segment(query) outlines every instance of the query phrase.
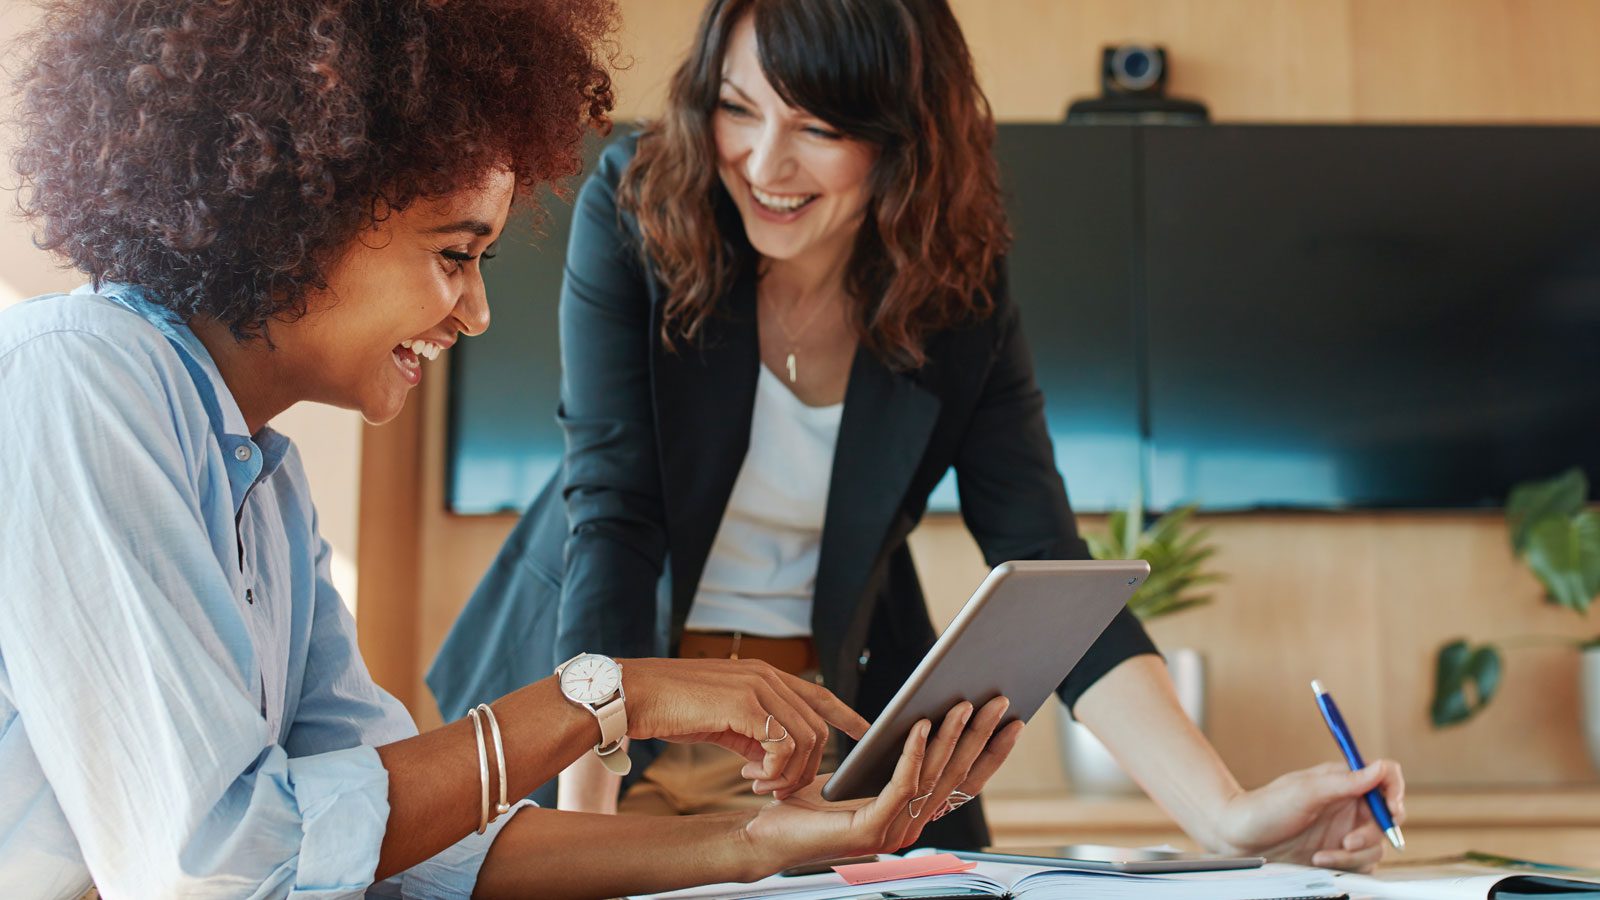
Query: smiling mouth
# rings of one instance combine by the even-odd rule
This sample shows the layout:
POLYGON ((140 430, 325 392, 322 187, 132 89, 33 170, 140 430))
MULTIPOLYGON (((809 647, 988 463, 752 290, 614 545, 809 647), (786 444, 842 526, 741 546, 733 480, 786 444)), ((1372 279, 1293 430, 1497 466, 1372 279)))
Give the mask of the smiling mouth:
POLYGON ((420 383, 422 360, 435 360, 447 345, 419 339, 406 339, 392 349, 392 358, 402 377, 409 385, 414 387, 420 383))
POLYGON ((781 214, 794 212, 805 207, 820 197, 820 194, 772 194, 750 185, 751 196, 763 208, 772 212, 781 214))
POLYGON ((423 340, 408 339, 400 343, 398 347, 412 351, 417 356, 431 361, 436 359, 443 349, 440 345, 423 340))

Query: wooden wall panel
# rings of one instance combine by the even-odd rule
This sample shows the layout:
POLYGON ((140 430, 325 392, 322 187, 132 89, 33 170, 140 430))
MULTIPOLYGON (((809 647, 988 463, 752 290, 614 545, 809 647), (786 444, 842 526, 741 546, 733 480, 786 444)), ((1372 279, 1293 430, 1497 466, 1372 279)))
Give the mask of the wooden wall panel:
MULTIPOLYGON (((1594 783, 1578 737, 1574 655, 1551 645, 1511 651, 1504 694, 1479 721, 1443 733, 1429 730, 1425 716, 1434 648, 1456 634, 1478 640, 1517 634, 1593 634, 1600 626, 1540 605, 1534 580, 1509 555, 1499 520, 1489 515, 1242 515, 1210 519, 1223 549, 1217 564, 1231 576, 1213 607, 1155 625, 1161 644, 1199 646, 1211 660, 1212 737, 1247 785, 1333 754, 1309 699, 1306 681, 1318 676, 1335 688, 1369 753, 1398 755, 1415 785, 1594 783)), ((1600 3, 1571 0, 954 0, 989 96, 1002 120, 1059 120, 1070 98, 1096 92, 1098 47, 1131 39, 1164 42, 1173 56, 1173 92, 1206 100, 1220 121, 1596 121, 1600 116, 1600 71, 1587 48, 1600 29, 1600 3)), ((363 448, 360 627, 363 651, 379 680, 405 698, 425 728, 439 720, 420 679, 449 626, 514 522, 512 517, 456 518, 443 512, 444 366, 439 366, 399 423, 366 431, 363 448)), ((619 118, 640 118, 659 109, 666 77, 687 47, 701 9, 701 0, 623 0, 622 52, 630 67, 618 73, 619 118)), ((948 619, 982 576, 982 563, 957 518, 934 518, 912 541, 937 618, 948 619)), ((1059 787, 1052 709, 1045 712, 995 786, 997 790, 1059 787)))
POLYGON ((691 46, 705 2, 698 0, 621 0, 622 28, 618 37, 622 68, 615 73, 614 83, 618 101, 616 115, 619 120, 635 120, 654 115, 664 106, 669 78, 691 46))
POLYGON ((1382 578, 1374 593, 1381 604, 1381 628, 1375 636, 1385 663, 1387 736, 1390 745, 1425 762, 1427 783, 1461 785, 1492 783, 1553 784, 1596 781, 1596 774, 1584 754, 1577 693, 1578 656, 1570 647, 1576 640, 1600 632, 1600 623, 1544 603, 1538 581, 1512 555, 1501 516, 1406 517, 1387 528, 1372 549, 1382 578), (1457 637, 1502 642, 1534 637, 1533 646, 1506 649, 1506 680, 1500 696, 1479 718, 1459 728, 1434 731, 1423 720, 1433 676, 1433 653, 1440 644, 1457 637))
POLYGON ((1352 0, 1353 96, 1357 119, 1369 121, 1587 123, 1600 121, 1600 67, 1593 65, 1596 36, 1600 34, 1600 4, 1585 0, 1352 0))
MULTIPOLYGON (((1338 757, 1310 697, 1309 680, 1319 677, 1335 694, 1366 755, 1399 758, 1413 785, 1428 787, 1595 784, 1596 774, 1586 759, 1578 714, 1576 640, 1599 631, 1600 626, 1542 602, 1537 582, 1511 555, 1499 515, 1478 513, 1431 514, 1351 513, 1347 514, 1214 516, 1203 518, 1220 549, 1213 566, 1229 580, 1214 589, 1215 604, 1154 623, 1150 629, 1160 647, 1198 647, 1208 659, 1209 736, 1243 784, 1262 784, 1284 771, 1338 757), (1507 678, 1501 694, 1484 714, 1464 726, 1435 732, 1427 721, 1436 649, 1455 637, 1497 641, 1522 635, 1541 635, 1541 642, 1508 651, 1507 678)), ((947 623, 985 572, 978 552, 956 518, 931 518, 913 537, 913 547, 937 623, 947 623)), ((995 789, 1051 788, 1063 784, 1055 759, 1054 709, 1027 733, 995 789)), ((1086 531, 1100 526, 1088 518, 1086 531)))
POLYGON ((414 684, 418 652, 417 623, 424 607, 416 583, 423 568, 419 554, 421 533, 416 520, 422 508, 420 486, 423 474, 420 450, 423 441, 422 408, 415 396, 395 420, 381 427, 362 425, 360 497, 357 560, 359 574, 357 611, 358 641, 363 658, 375 680, 415 712, 423 706, 414 684))
POLYGON ((1098 95, 1101 46, 1133 41, 1162 44, 1168 49, 1171 71, 1170 94, 1207 101, 1216 120, 1286 121, 1344 120, 1351 116, 1349 18, 1347 0, 978 0, 954 0, 953 5, 971 45, 984 87, 999 118, 1015 121, 1059 121, 1073 98, 1098 95))

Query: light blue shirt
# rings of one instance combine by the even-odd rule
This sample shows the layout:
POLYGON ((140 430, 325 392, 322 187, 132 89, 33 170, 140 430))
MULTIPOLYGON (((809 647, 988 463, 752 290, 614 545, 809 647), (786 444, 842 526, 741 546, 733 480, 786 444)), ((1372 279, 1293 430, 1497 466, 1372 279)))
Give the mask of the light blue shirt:
MULTIPOLYGON (((361 897, 371 886, 389 813, 386 774, 374 747, 417 733, 404 707, 373 683, 357 651, 353 622, 330 580, 328 544, 321 539, 299 455, 289 440, 268 427, 253 436, 204 346, 182 322, 131 288, 106 286, 32 300, 0 313, 0 746, 0 885, 6 898, 76 897, 94 883, 110 897, 361 897)), ((470 894, 485 852, 508 815, 484 836, 472 835, 433 859, 371 890, 372 896, 464 897, 470 894)))

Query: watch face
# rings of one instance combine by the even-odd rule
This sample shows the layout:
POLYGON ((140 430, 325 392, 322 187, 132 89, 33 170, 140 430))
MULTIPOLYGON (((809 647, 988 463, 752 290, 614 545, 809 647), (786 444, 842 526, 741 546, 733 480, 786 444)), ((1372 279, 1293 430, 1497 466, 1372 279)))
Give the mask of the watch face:
POLYGON ((566 696, 579 703, 594 703, 605 699, 616 693, 620 686, 620 668, 613 660, 597 655, 584 655, 566 666, 561 675, 561 688, 566 696))

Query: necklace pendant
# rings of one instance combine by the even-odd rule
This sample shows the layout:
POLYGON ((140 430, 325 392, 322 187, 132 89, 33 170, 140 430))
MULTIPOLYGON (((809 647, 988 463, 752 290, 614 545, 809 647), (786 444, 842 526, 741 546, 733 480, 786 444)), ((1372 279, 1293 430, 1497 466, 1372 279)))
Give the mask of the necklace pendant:
POLYGON ((796 357, 794 353, 790 352, 787 356, 786 361, 786 365, 789 381, 793 384, 797 382, 797 374, 796 357))

